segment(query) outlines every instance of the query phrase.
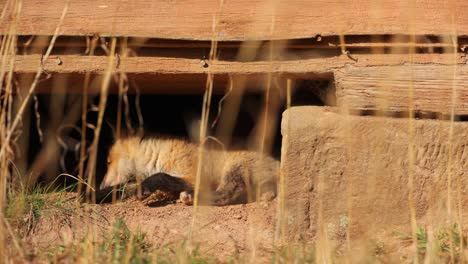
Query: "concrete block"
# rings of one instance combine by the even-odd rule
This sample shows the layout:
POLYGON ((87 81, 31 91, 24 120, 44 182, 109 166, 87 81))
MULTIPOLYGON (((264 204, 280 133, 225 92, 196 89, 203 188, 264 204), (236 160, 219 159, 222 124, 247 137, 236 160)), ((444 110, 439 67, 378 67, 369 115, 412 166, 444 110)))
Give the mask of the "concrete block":
POLYGON ((468 179, 468 123, 436 120, 412 120, 404 118, 397 118, 343 115, 330 108, 316 107, 294 107, 283 113, 282 128, 283 141, 281 173, 284 178, 286 227, 287 233, 291 238, 314 237, 319 229, 327 231, 328 236, 342 237, 348 232, 353 236, 375 231, 410 229, 411 217, 410 208, 414 208, 414 214, 419 225, 430 224, 446 226, 459 220, 468 207, 467 183, 468 179))

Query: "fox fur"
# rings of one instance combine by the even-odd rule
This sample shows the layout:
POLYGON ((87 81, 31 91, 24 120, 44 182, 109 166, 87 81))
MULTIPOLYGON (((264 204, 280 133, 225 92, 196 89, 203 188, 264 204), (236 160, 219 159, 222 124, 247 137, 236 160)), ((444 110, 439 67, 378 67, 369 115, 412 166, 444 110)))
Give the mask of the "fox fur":
POLYGON ((101 190, 108 187, 126 183, 130 180, 136 178, 141 181, 159 174, 165 174, 183 181, 187 187, 180 195, 180 201, 190 205, 193 201, 192 195, 197 173, 200 173, 200 183, 199 200, 201 204, 222 205, 245 203, 258 200, 269 200, 275 197, 277 192, 277 179, 279 175, 279 162, 271 157, 252 151, 235 151, 205 150, 202 156, 200 172, 198 171, 199 157, 199 145, 182 139, 157 137, 153 138, 131 137, 117 140, 111 148, 108 155, 108 169, 100 186, 101 190))

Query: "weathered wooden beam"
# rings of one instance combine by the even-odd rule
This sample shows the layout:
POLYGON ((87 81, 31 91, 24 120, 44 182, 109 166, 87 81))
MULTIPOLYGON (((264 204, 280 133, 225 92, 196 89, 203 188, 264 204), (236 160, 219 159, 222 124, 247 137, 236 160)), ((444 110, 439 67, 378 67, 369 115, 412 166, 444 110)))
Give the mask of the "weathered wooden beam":
MULTIPOLYGON (((128 74, 129 84, 129 94, 135 94, 137 91, 143 94, 171 94, 175 95, 192 94, 203 94, 206 88, 207 76, 203 74, 128 74)), ((85 75, 73 73, 63 73, 59 74, 52 74, 49 79, 45 74, 34 92, 41 93, 47 93, 56 92, 72 94, 81 94, 83 90, 85 75), (60 87, 56 87, 55 78, 59 76, 66 82, 60 87)), ((245 88, 252 92, 259 91, 265 87, 266 81, 264 76, 253 75, 248 78, 245 88)), ((225 75, 219 75, 214 78, 214 93, 223 94, 226 90, 229 84, 229 78, 225 75)), ((99 94, 102 83, 103 74, 92 74, 88 93, 95 95, 99 94)), ((112 78, 108 92, 113 93, 118 93, 119 89, 117 79, 112 78)), ((21 73, 15 76, 19 79, 28 77, 32 79, 34 74, 30 73, 21 73)), ((20 89, 26 91, 30 88, 30 83, 26 83, 20 89)))
MULTIPOLYGON (((205 64, 199 59, 152 57, 128 57, 116 59, 114 63, 113 71, 140 74, 205 74, 210 72, 216 74, 264 74, 270 72, 282 74, 315 74, 330 73, 349 65, 364 69, 363 74, 371 75, 367 81, 376 79, 372 76, 373 70, 379 71, 380 67, 364 68, 370 66, 391 66, 407 64, 412 62, 416 64, 465 65, 468 60, 463 54, 454 55, 450 54, 414 54, 412 59, 409 55, 395 54, 357 54, 348 56, 344 55, 333 57, 290 60, 261 61, 249 62, 227 61, 209 61, 205 64)), ((105 72, 109 60, 106 56, 56 55, 50 57, 42 63, 45 71, 53 73, 82 73, 89 72, 99 74, 105 72)), ((15 59, 15 71, 19 73, 31 73, 36 72, 41 63, 41 55, 17 55, 15 59)), ((347 68, 338 74, 344 77, 355 74, 352 68, 347 68)), ((380 78, 388 78, 387 75, 380 78)))
MULTIPOLYGON (((216 39, 225 41, 263 39, 293 39, 314 37, 318 34, 325 36, 331 35, 394 34, 422 34, 445 35, 453 33, 460 35, 468 35, 468 17, 465 10, 468 10, 468 1, 424 0, 417 1, 395 0, 372 1, 368 0, 352 0, 315 1, 293 0, 284 1, 264 0, 247 0, 225 1, 221 8, 219 0, 191 1, 187 0, 177 1, 158 1, 136 0, 131 1, 85 0, 70 1, 69 8, 60 30, 60 35, 83 35, 98 34, 104 36, 126 36, 200 40, 216 39)), ((52 35, 58 23, 65 1, 61 0, 24 0, 15 34, 24 35, 52 35)), ((0 33, 5 34, 12 20, 12 5, 16 1, 2 1, 0 9, 7 11, 0 19, 0 33)))
POLYGON ((352 109, 398 111, 407 111, 411 108, 416 111, 425 111, 449 114, 453 108, 456 115, 468 115, 468 64, 448 65, 429 65, 404 65, 396 67, 388 66, 364 67, 347 66, 335 72, 337 102, 339 106, 343 106, 352 109), (455 97, 452 105, 453 95, 455 97))

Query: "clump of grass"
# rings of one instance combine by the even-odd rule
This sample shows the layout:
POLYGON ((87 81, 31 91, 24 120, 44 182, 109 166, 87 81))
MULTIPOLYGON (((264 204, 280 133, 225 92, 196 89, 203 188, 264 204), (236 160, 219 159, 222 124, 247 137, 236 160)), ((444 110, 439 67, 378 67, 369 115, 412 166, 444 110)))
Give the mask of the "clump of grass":
POLYGON ((188 251, 185 242, 177 245, 169 245, 158 248, 154 248, 147 240, 146 234, 140 231, 132 232, 128 227, 122 218, 118 218, 113 224, 111 229, 103 234, 101 239, 95 240, 89 235, 83 238, 79 243, 66 245, 59 245, 52 248, 44 255, 48 262, 83 262, 106 263, 195 263, 217 263, 214 259, 202 256, 198 249, 188 251))
MULTIPOLYGON (((215 263, 219 262, 214 258, 202 254, 197 246, 191 250, 188 249, 191 248, 187 245, 186 241, 176 245, 167 245, 158 249, 153 252, 153 259, 155 263, 167 264, 172 263, 189 263, 196 264, 215 263)), ((232 259, 230 262, 231 263, 235 262, 232 259)))
POLYGON ((306 246, 303 242, 302 244, 291 246, 287 246, 276 248, 272 255, 271 263, 275 263, 316 263, 316 248, 314 247, 306 246))
POLYGON ((38 186, 29 191, 25 188, 21 188, 17 190, 13 190, 9 192, 5 211, 5 215, 9 222, 18 230, 18 234, 23 237, 29 234, 35 227, 40 217, 47 213, 56 213, 71 214, 73 211, 72 205, 66 203, 69 199, 66 197, 64 192, 58 192, 50 193, 51 186, 43 187, 38 186))
MULTIPOLYGON (((418 227, 416 231, 417 245, 417 252, 419 257, 422 258, 426 257, 429 254, 438 261, 450 261, 451 257, 450 255, 452 251, 454 253, 455 261, 457 262, 461 261, 462 254, 461 250, 458 246, 462 241, 464 245, 468 241, 468 237, 466 235, 459 232, 459 228, 457 224, 454 224, 449 227, 440 229, 434 233, 432 241, 431 240, 427 228, 422 227, 418 227), (450 239, 453 239, 452 244, 450 239)), ((409 235, 399 233, 399 238, 405 243, 412 243, 413 238, 409 235)))
POLYGON ((111 261, 115 262, 125 258, 131 262, 129 263, 146 263, 150 258, 148 252, 150 245, 146 240, 146 235, 138 230, 135 234, 131 232, 125 223, 123 219, 118 218, 114 224, 112 229, 111 234, 104 238, 104 242, 100 246, 101 252, 112 252, 111 257, 111 261))
POLYGON ((58 245, 48 250, 44 257, 50 262, 80 262, 111 263, 151 263, 150 245, 146 239, 146 234, 139 231, 132 233, 125 223, 123 219, 119 218, 114 223, 111 229, 103 234, 102 239, 95 240, 91 234, 84 237, 77 243, 73 243, 66 245, 58 245))

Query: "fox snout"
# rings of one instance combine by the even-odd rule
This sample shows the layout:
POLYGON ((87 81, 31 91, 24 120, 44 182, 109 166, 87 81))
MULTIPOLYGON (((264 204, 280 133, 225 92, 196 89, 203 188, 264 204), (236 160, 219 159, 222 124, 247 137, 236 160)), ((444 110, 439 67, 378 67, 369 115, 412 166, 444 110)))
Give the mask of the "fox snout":
POLYGON ((118 166, 119 164, 123 164, 125 165, 125 162, 120 161, 120 162, 108 166, 108 170, 104 177, 103 181, 101 182, 100 187, 101 190, 108 187, 116 186, 120 184, 123 184, 130 180, 131 180, 131 176, 134 175, 133 169, 129 167, 125 166, 118 166))
POLYGON ((113 168, 108 168, 108 170, 103 179, 100 185, 100 190, 102 190, 106 188, 111 187, 120 183, 119 179, 118 174, 113 168))
POLYGON ((109 187, 113 186, 109 183, 108 176, 107 174, 106 174, 103 180, 100 185, 100 188, 98 189, 102 190, 108 187, 109 187))

